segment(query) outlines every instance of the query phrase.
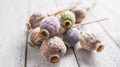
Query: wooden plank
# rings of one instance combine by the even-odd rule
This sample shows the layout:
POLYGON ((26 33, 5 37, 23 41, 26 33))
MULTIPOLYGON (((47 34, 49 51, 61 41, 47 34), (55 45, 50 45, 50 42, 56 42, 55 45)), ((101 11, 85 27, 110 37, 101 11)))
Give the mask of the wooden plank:
POLYGON ((12 1, 6 0, 0 0, 0 32, 1 30, 0 35, 0 67, 24 67, 25 63, 25 50, 26 46, 25 48, 26 44, 26 32, 25 23, 27 19, 28 13, 28 5, 29 1, 27 0, 10 0, 12 1))
POLYGON ((57 64, 52 64, 46 61, 46 59, 41 56, 39 49, 39 47, 35 47, 35 48, 28 47, 28 52, 27 63, 27 67, 70 67, 68 66, 73 67, 75 67, 73 66, 78 67, 76 61, 75 57, 74 56, 73 51, 70 49, 68 50, 64 57, 61 58, 60 62, 56 63, 57 64))
MULTIPOLYGON (((97 34, 97 35, 102 42, 105 46, 104 50, 100 53, 95 52, 97 51, 88 52, 82 49, 81 48, 80 44, 78 43, 74 48, 77 58, 79 62, 80 67, 118 67, 120 66, 120 62, 118 62, 120 58, 120 50, 116 45, 106 33, 105 31, 104 33, 104 31, 99 24, 95 23, 91 24, 89 24, 84 26, 84 27, 81 28, 81 31, 89 31, 97 34)), ((88 19, 85 19, 88 21, 93 20, 96 18, 92 17, 92 14, 90 14, 88 19)))
POLYGON ((99 1, 98 2, 98 3, 93 11, 94 17, 99 18, 108 17, 109 19, 109 20, 102 23, 100 23, 100 24, 111 38, 112 39, 114 40, 118 47, 120 47, 120 36, 119 38, 120 30, 119 32, 120 28, 120 25, 119 20, 120 22, 119 16, 120 18, 120 11, 119 13, 120 10, 117 3, 116 4, 117 1, 112 2, 114 1, 109 1, 109 3, 103 0, 99 1))
MULTIPOLYGON (((61 61, 55 64, 52 64, 46 61, 46 59, 41 56, 39 49, 39 47, 32 48, 28 46, 27 61, 27 67, 78 67, 76 60, 76 59, 72 50, 72 49, 67 50, 67 52, 64 57, 63 56, 61 60, 59 60, 61 61)), ((42 0, 44 1, 38 0, 31 0, 31 7, 30 11, 31 9, 30 14, 32 14, 37 12, 48 13, 52 12, 57 9, 54 2, 50 0, 42 0)))

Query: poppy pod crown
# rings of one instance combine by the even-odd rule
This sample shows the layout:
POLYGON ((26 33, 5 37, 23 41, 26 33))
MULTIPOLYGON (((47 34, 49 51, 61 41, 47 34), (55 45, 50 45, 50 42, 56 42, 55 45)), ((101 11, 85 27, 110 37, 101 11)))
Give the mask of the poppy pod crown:
POLYGON ((75 16, 73 12, 69 11, 66 11, 62 13, 61 14, 62 25, 67 28, 71 28, 73 24, 74 24, 76 19, 75 20, 75 16))

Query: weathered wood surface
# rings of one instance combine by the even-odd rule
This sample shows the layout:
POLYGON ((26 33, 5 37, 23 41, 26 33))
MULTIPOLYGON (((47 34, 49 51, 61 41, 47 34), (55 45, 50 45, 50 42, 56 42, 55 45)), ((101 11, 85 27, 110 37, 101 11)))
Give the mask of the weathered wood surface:
POLYGON ((120 18, 119 20, 120 14, 120 8, 119 1, 117 0, 109 0, 109 2, 106 0, 97 0, 97 4, 89 14, 88 17, 83 21, 89 21, 101 18, 107 17, 110 19, 109 20, 98 23, 89 24, 82 27, 81 28, 80 30, 84 31, 88 31, 93 32, 97 34, 99 38, 105 46, 105 49, 100 53, 95 52, 97 51, 88 52, 82 49, 79 43, 72 49, 71 48, 67 50, 67 52, 64 57, 63 56, 59 63, 53 64, 50 63, 46 61, 46 59, 41 56, 39 49, 39 47, 32 48, 28 46, 26 50, 26 41, 28 36, 27 33, 25 26, 25 24, 28 20, 29 16, 34 13, 38 13, 40 12, 45 13, 49 13, 54 11, 55 9, 64 8, 68 6, 72 3, 76 1, 78 1, 82 2, 81 6, 77 7, 79 8, 82 6, 89 6, 94 0, 49 0, 22 0, 18 1, 14 0, 8 1, 10 0, 0 0, 0 31, 1 29, 0 36, 0 67, 120 67, 120 44, 120 35, 119 37, 120 31, 120 22, 119 24, 120 18))
POLYGON ((99 24, 101 25, 101 26, 111 38, 112 40, 113 38, 113 40, 120 49, 120 35, 119 37, 120 31, 120 21, 119 23, 120 19, 119 16, 120 18, 120 11, 119 13, 120 9, 120 8, 117 0, 113 1, 114 0, 110 0, 109 2, 103 0, 99 0, 101 1, 98 1, 97 7, 96 5, 95 8, 93 11, 93 15, 95 18, 99 18, 108 17, 109 19, 109 20, 99 24), (114 6, 111 6, 112 5, 114 6))
POLYGON ((0 0, 0 67, 24 67, 25 63, 25 57, 26 41, 26 32, 25 23, 27 19, 28 15, 28 0, 10 0, 12 1, 8 0, 0 0))

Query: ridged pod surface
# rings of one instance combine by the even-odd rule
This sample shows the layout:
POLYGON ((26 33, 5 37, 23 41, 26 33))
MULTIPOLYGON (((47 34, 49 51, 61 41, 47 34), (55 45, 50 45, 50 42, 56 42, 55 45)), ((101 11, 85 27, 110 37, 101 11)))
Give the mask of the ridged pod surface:
POLYGON ((80 42, 80 43, 83 49, 87 50, 88 51, 96 50, 97 52, 101 52, 104 48, 105 47, 101 44, 100 40, 92 33, 85 32, 81 33, 80 42))
POLYGON ((57 63, 60 59, 66 52, 66 47, 64 43, 59 37, 56 36, 49 39, 45 40, 44 40, 40 48, 40 51, 43 56, 50 62, 53 63, 57 63))
POLYGON ((40 28, 38 27, 34 29, 33 29, 30 35, 30 41, 28 43, 31 47, 38 46, 40 46, 42 42, 42 38, 40 37, 39 36, 40 28))

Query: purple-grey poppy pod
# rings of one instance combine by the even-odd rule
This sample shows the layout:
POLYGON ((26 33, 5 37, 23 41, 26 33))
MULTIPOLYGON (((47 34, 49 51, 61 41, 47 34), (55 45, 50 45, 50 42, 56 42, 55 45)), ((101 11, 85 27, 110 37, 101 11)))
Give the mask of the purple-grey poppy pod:
POLYGON ((40 26, 40 30, 41 28, 40 35, 41 37, 42 35, 44 39, 45 37, 45 39, 53 36, 57 34, 55 33, 58 33, 60 28, 60 24, 57 18, 53 16, 50 16, 45 18, 41 21, 40 26))
POLYGON ((76 44, 77 44, 80 38, 80 31, 79 33, 78 29, 74 28, 70 28, 72 29, 69 29, 63 37, 63 41, 65 42, 66 46, 70 47, 75 45, 76 44))

